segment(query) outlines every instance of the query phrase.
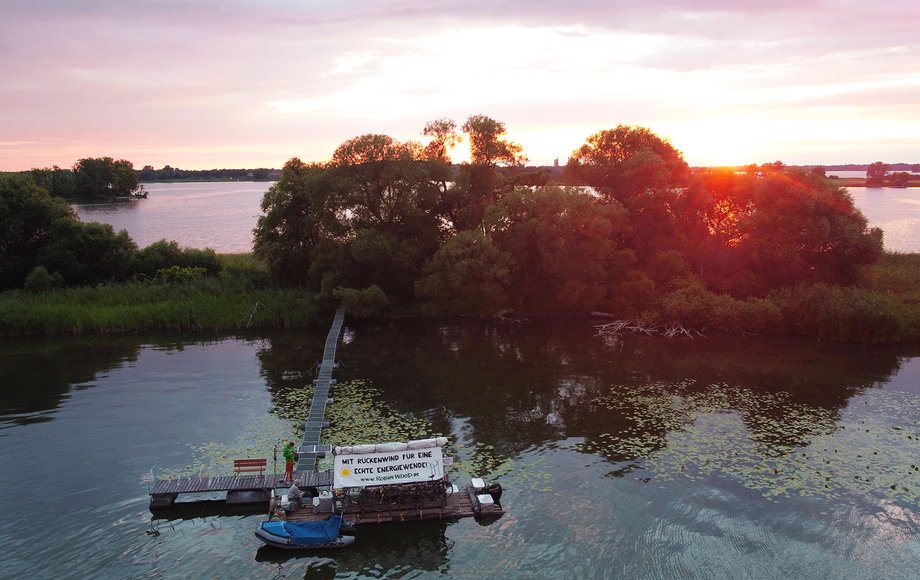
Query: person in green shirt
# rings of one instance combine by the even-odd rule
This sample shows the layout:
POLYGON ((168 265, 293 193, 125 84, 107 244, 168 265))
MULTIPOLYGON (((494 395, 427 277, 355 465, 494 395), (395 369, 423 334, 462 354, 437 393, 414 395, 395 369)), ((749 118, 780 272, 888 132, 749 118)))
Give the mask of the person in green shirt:
POLYGON ((293 475, 294 465, 296 458, 293 441, 289 441, 284 445, 283 452, 283 456, 285 460, 285 465, 284 482, 289 485, 293 479, 293 475))

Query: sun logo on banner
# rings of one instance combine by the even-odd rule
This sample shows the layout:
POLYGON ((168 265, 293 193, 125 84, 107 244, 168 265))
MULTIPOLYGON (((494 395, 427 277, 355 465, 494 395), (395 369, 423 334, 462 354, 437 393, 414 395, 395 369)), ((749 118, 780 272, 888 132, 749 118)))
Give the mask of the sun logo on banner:
POLYGON ((347 468, 343 468, 340 472, 343 477, 349 477, 351 474, 350 470, 346 467, 347 468))

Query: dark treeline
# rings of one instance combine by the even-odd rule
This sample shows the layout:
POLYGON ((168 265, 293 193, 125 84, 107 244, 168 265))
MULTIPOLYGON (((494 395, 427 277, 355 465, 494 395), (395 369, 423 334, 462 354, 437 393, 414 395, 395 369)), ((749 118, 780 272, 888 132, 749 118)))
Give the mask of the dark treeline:
POLYGON ((63 169, 57 166, 51 168, 33 169, 25 173, 33 182, 53 196, 73 200, 104 200, 133 197, 141 191, 137 173, 131 162, 126 160, 115 160, 111 157, 81 159, 70 169, 63 169))
POLYGON ((593 134, 571 154, 564 169, 526 167, 522 146, 507 139, 503 123, 477 114, 460 126, 444 118, 424 127, 426 142, 400 142, 386 135, 365 134, 339 145, 328 162, 307 164, 293 157, 264 196, 253 249, 260 262, 228 264, 210 250, 183 249, 165 239, 141 250, 126 233, 103 224, 80 222, 59 194, 64 182, 82 183, 99 196, 132 196, 138 184, 131 163, 104 158, 81 160, 73 170, 52 169, 0 176, 0 290, 13 290, 11 300, 0 301, 21 334, 100 328, 144 328, 150 316, 162 314, 158 328, 219 328, 264 324, 287 327, 306 321, 289 314, 343 303, 353 317, 408 313, 491 316, 512 311, 522 316, 573 315, 600 312, 653 325, 680 325, 698 330, 804 334, 827 340, 871 342, 917 341, 920 337, 920 255, 884 254, 881 230, 869 227, 847 192, 818 169, 789 168, 779 162, 736 169, 690 169, 679 150, 647 129, 623 125, 593 134), (93 321, 80 318, 85 308, 71 308, 74 324, 54 326, 60 309, 86 294, 42 293, 52 288, 110 286, 127 281, 136 286, 158 285, 151 295, 133 287, 123 292, 121 310, 134 318, 127 325, 102 309, 93 321), (164 298, 162 285, 182 285, 163 312, 145 312, 131 306, 137 296, 164 298), (465 136, 470 146, 470 161, 454 165, 449 153, 465 136), (20 304, 26 295, 38 297, 48 315, 39 320, 20 304), (219 306, 213 297, 233 294, 233 306, 219 306), (198 301, 192 310, 183 305, 190 290, 198 301))
POLYGON ((132 162, 125 160, 116 160, 111 157, 82 158, 69 169, 56 166, 49 168, 33 169, 27 172, 11 173, 6 175, 27 175, 37 184, 53 196, 75 201, 91 201, 146 197, 142 182, 261 180, 272 180, 280 177, 280 170, 267 168, 245 169, 182 170, 167 165, 160 169, 155 169, 149 165, 140 170, 135 170, 132 162))
POLYGON ((891 274, 884 289, 873 272, 883 255, 881 230, 869 227, 847 192, 827 179, 823 170, 789 168, 778 162, 736 170, 690 169, 677 149, 645 128, 622 126, 596 133, 569 157, 562 181, 580 186, 553 185, 550 171, 525 171, 522 147, 505 139, 505 125, 482 115, 470 117, 460 129, 450 120, 433 121, 424 128, 429 143, 399 142, 385 135, 362 135, 342 144, 327 163, 306 164, 294 157, 284 166, 280 180, 265 193, 254 248, 279 283, 306 286, 331 304, 343 300, 352 314, 365 315, 420 306, 434 313, 490 315, 510 308, 523 315, 576 314, 600 311, 649 323, 750 332, 801 333, 833 340, 890 341, 917 339, 917 317, 912 314, 910 280, 891 274), (471 145, 471 161, 454 166, 448 154, 463 132, 471 145))
POLYGON ((363 135, 341 144, 328 163, 308 164, 292 158, 264 197, 254 247, 279 283, 308 287, 329 304, 344 301, 352 315, 366 315, 421 306, 433 313, 490 315, 510 308, 523 315, 580 314, 596 311, 663 324, 757 332, 796 332, 837 340, 884 341, 917 337, 916 320, 908 307, 874 285, 867 272, 882 256, 882 231, 870 228, 846 191, 826 178, 823 171, 786 168, 781 162, 748 167, 742 172, 713 169, 691 170, 677 149, 645 128, 624 126, 595 133, 568 158, 563 181, 588 187, 554 186, 548 172, 525 172, 522 147, 505 139, 505 125, 482 115, 470 117, 460 129, 450 120, 437 120, 424 127, 429 143, 399 142, 385 135, 363 135), (470 162, 453 166, 448 153, 465 132, 472 151, 470 162))
POLYGON ((174 242, 162 240, 140 250, 124 229, 116 233, 109 224, 80 221, 67 202, 51 195, 28 175, 0 174, 0 291, 19 288, 36 291, 68 286, 86 286, 140 279, 196 277, 216 273, 219 268, 217 257, 213 250, 183 249, 174 242))
POLYGON ((230 180, 243 181, 252 180, 256 181, 277 179, 280 175, 280 170, 267 168, 247 169, 221 169, 199 170, 186 170, 175 168, 167 165, 160 169, 156 169, 148 164, 138 172, 140 182, 203 181, 215 181, 230 180))

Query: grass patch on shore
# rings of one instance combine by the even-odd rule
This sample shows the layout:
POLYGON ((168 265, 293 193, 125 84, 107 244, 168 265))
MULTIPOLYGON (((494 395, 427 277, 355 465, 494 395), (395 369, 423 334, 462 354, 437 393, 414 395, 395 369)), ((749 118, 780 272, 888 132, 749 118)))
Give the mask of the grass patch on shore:
POLYGON ((212 278, 176 283, 134 283, 88 288, 59 289, 40 293, 13 291, 0 294, 0 336, 15 337, 55 334, 112 333, 134 331, 238 331, 256 328, 298 328, 311 326, 324 317, 310 294, 298 289, 248 288, 237 280, 227 281, 220 278, 212 278))

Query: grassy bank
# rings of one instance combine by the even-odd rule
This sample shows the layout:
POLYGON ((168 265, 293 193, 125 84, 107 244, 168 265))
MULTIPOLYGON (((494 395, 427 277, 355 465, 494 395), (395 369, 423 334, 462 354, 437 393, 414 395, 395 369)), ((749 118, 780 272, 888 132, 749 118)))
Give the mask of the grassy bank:
POLYGON ((164 285, 130 284, 92 288, 54 290, 38 294, 16 291, 0 294, 0 335, 8 337, 50 334, 112 333, 116 332, 161 330, 178 331, 237 331, 254 328, 294 328, 310 326, 324 319, 310 296, 299 290, 258 290, 226 289, 219 281, 210 280, 164 285))
POLYGON ((54 334, 112 333, 135 331, 212 331, 229 332, 260 328, 299 328, 325 322, 326 314, 317 307, 311 294, 300 289, 280 289, 270 287, 265 266, 248 254, 220 255, 221 268, 220 276, 204 278, 152 280, 87 288, 67 288, 35 293, 18 290, 0 293, 0 336, 17 337, 54 334))
MULTIPOLYGON (((271 287, 265 266, 248 254, 220 255, 222 269, 219 276, 184 280, 157 280, 88 288, 59 289, 36 293, 17 290, 0 294, 0 337, 22 337, 56 334, 96 334, 144 331, 198 331, 235 332, 247 330, 305 328, 328 323, 329 311, 309 291, 271 287)), ((801 335, 827 341, 873 343, 912 343, 920 341, 920 254, 887 254, 866 272, 861 286, 839 287, 821 284, 796 286, 763 298, 744 301, 699 289, 668 294, 659 306, 660 312, 647 312, 650 321, 663 323, 680 322, 695 328, 724 329, 733 332, 801 335)), ((420 304, 401 304, 384 310, 381 315, 421 314, 420 304)), ((428 311, 428 316, 439 316, 436 312, 428 311)))

